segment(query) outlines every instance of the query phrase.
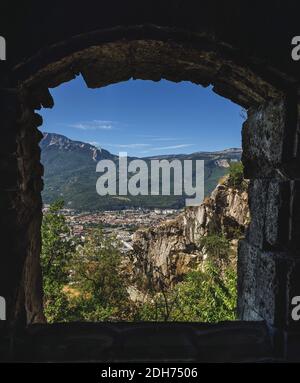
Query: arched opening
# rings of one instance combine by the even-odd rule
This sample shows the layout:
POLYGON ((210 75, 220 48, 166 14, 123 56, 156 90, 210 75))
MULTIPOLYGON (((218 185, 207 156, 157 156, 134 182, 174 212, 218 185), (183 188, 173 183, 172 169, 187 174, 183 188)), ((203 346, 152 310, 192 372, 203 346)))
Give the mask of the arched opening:
MULTIPOLYGON (((241 158, 241 108, 216 95, 212 91, 187 82, 176 84, 163 80, 157 83, 139 80, 132 80, 91 91, 86 88, 81 77, 52 91, 56 109, 41 111, 43 118, 41 149, 41 161, 44 166, 44 219, 42 227, 42 269, 44 278, 44 307, 48 321, 121 320, 132 321, 175 321, 214 322, 223 320, 236 319, 236 277, 237 243, 243 236, 249 220, 247 197, 247 181, 240 180, 239 165, 241 158), (183 182, 174 179, 167 196, 162 194, 163 183, 171 180, 161 176, 159 195, 153 195, 151 161, 172 163, 176 161, 182 172, 189 161, 195 169, 196 162, 204 161, 204 191, 205 203, 201 200, 189 209, 185 208, 187 195, 183 189, 175 194, 176 182, 183 182), (128 166, 132 161, 142 161, 147 169, 147 189, 133 196, 128 186, 126 193, 120 194, 118 177, 116 195, 98 195, 96 188, 99 176, 96 172, 100 162, 110 160, 118 167, 120 159, 117 153, 127 151, 128 166), (58 212, 53 204, 59 200, 65 201, 58 212), (100 275, 106 275, 105 283, 100 275), (188 296, 194 297, 190 303, 188 296)), ((194 173, 193 184, 202 188, 194 173)))
MULTIPOLYGON (((224 54, 217 45, 211 43, 204 50, 189 44, 178 44, 154 40, 133 40, 131 41, 120 41, 93 46, 65 56, 61 59, 43 67, 34 75, 24 81, 21 88, 24 96, 24 107, 28 108, 30 129, 26 126, 25 135, 33 137, 33 130, 36 138, 36 146, 41 137, 36 131, 36 126, 41 125, 42 121, 38 115, 33 113, 33 108, 52 107, 53 101, 48 89, 71 79, 81 73, 88 87, 95 88, 130 79, 145 79, 157 81, 162 78, 173 81, 189 80, 193 83, 208 86, 211 82, 214 86, 213 90, 254 112, 254 118, 256 118, 255 109, 259 104, 263 105, 266 100, 280 97, 279 91, 245 66, 241 66, 224 54)), ((245 123, 243 137, 243 162, 247 165, 250 160, 251 165, 245 168, 246 178, 253 170, 258 157, 266 158, 265 165, 272 172, 273 163, 277 160, 268 155, 268 147, 263 147, 263 142, 254 142, 246 145, 255 129, 250 123, 245 123), (260 145, 252 152, 253 145, 260 145)), ((38 210, 41 210, 40 190, 37 186, 34 202, 38 210)), ((39 251, 35 249, 35 253, 31 252, 31 260, 39 269, 39 251)), ((38 276, 31 264, 29 281, 36 281, 38 276)), ((41 311, 41 298, 36 298, 36 310, 41 311)), ((261 106, 260 118, 264 119, 264 106, 261 106)), ((31 303, 26 305, 33 311, 35 304, 31 303)), ((281 124, 279 112, 276 124, 281 124)), ((37 318, 38 315, 30 313, 29 317, 37 318)), ((264 135, 264 129, 270 130, 270 126, 266 126, 262 131, 264 135)), ((39 214, 38 225, 40 225, 41 215, 39 214)), ((279 126, 278 135, 282 131, 279 126)), ((243 279, 238 284, 243 285, 243 279)), ((273 108, 277 107, 276 100, 273 108)), ((259 318, 255 314, 252 318, 259 318)), ((33 240, 37 241, 38 235, 33 240)), ((32 290, 29 283, 28 289, 32 290)), ((36 249, 40 248, 38 243, 36 249)), ((32 319, 28 319, 30 323, 32 319)))

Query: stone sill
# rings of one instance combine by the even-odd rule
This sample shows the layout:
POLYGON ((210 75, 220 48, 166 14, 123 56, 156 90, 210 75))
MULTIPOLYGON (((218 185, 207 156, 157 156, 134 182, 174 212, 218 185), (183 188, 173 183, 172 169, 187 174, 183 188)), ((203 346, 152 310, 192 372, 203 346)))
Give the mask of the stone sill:
POLYGON ((0 360, 5 361, 38 362, 192 362, 269 362, 276 361, 269 331, 264 322, 245 322, 236 321, 213 324, 205 323, 151 323, 147 322, 135 323, 78 323, 38 324, 29 326, 26 330, 10 336, 2 330, 2 337, 0 333, 0 360))

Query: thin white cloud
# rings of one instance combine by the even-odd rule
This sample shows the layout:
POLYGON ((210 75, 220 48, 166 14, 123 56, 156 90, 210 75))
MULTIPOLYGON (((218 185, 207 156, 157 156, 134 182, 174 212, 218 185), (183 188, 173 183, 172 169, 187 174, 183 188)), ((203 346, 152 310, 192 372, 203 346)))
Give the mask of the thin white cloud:
POLYGON ((115 129, 115 123, 114 121, 104 120, 93 120, 89 121, 81 122, 70 124, 68 124, 68 126, 74 128, 82 130, 110 130, 115 129))
POLYGON ((167 150, 179 149, 189 147, 195 145, 193 144, 180 144, 176 145, 173 145, 161 147, 152 147, 148 149, 141 152, 142 153, 148 153, 152 151, 158 151, 156 152, 167 150))
POLYGON ((140 135, 136 135, 136 137, 151 138, 156 138, 160 136, 155 135, 141 134, 140 135))
POLYGON ((139 148, 152 146, 150 144, 142 143, 132 143, 130 144, 107 144, 107 146, 110 146, 120 148, 139 148))
POLYGON ((136 137, 142 137, 148 139, 150 141, 177 141, 181 140, 181 138, 175 137, 165 137, 154 135, 139 135, 136 137))
MULTIPOLYGON (((177 149, 189 147, 195 145, 193 144, 181 144, 166 146, 158 147, 160 146, 152 146, 151 144, 147 143, 137 143, 119 144, 103 143, 101 147, 112 147, 122 149, 145 149, 138 152, 143 153, 148 153, 154 151, 161 151, 177 149)), ((88 143, 94 146, 99 147, 100 147, 100 142, 95 141, 91 141, 88 143)))
POLYGON ((155 137, 157 138, 152 138, 151 141, 174 141, 178 140, 177 141, 181 139, 174 137, 155 137))
POLYGON ((172 145, 163 147, 159 147, 151 148, 151 150, 163 150, 176 149, 188 147, 195 145, 193 144, 179 144, 177 145, 172 145))

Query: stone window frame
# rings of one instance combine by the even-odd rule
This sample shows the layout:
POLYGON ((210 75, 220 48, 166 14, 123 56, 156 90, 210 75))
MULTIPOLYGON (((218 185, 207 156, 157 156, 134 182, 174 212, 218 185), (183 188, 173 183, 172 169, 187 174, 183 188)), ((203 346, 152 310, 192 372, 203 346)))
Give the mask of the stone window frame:
POLYGON ((295 165, 299 158, 299 147, 295 145, 299 118, 298 97, 294 90, 280 87, 255 61, 240 59, 235 49, 207 34, 193 34, 178 30, 147 25, 127 28, 122 27, 98 31, 76 37, 51 47, 15 67, 13 73, 18 82, 16 102, 18 115, 17 128, 17 153, 18 187, 21 192, 17 200, 20 218, 25 215, 28 226, 22 237, 25 242, 21 282, 15 289, 16 304, 9 303, 10 317, 13 323, 25 312, 25 320, 28 325, 43 322, 41 277, 39 265, 41 213, 42 167, 39 161, 40 157, 39 142, 42 136, 36 128, 42 124, 42 118, 35 112, 42 107, 51 108, 54 104, 48 89, 69 81, 81 73, 88 87, 97 88, 132 78, 158 81, 163 78, 174 82, 189 81, 206 87, 212 84, 214 92, 233 101, 248 110, 248 118, 243 125, 243 160, 246 177, 251 179, 250 188, 250 207, 252 219, 245 241, 240 242, 238 260, 238 308, 240 319, 247 320, 265 321, 270 331, 271 342, 279 346, 281 356, 287 352, 287 338, 294 347, 290 332, 298 334, 299 326, 291 322, 289 314, 291 296, 296 293, 299 284, 296 280, 299 264, 296 254, 299 241, 297 237, 298 222, 295 213, 295 197, 299 195, 299 174, 295 165))

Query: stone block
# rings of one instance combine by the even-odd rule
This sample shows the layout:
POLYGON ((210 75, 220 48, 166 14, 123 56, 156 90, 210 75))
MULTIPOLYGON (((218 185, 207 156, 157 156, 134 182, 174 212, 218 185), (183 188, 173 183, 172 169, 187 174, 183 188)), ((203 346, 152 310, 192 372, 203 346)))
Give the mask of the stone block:
POLYGON ((277 313, 279 308, 283 306, 282 298, 284 285, 282 282, 281 273, 282 269, 281 265, 282 253, 268 252, 264 252, 248 243, 246 240, 240 241, 238 257, 238 314, 240 319, 245 320, 265 320, 268 324, 273 325, 279 321, 277 313))
POLYGON ((265 223, 264 234, 265 242, 264 246, 268 248, 279 249, 284 249, 287 245, 289 238, 290 203, 291 197, 291 184, 289 181, 285 182, 280 182, 273 179, 269 184, 267 194, 265 223))
POLYGON ((259 314, 256 310, 255 293, 256 289, 256 275, 257 265, 258 249, 250 245, 246 240, 239 241, 238 258, 237 268, 238 270, 238 313, 239 319, 244 320, 260 320, 262 319, 259 314))
POLYGON ((251 220, 248 228, 247 237, 248 242, 257 247, 261 249, 263 248, 264 238, 264 229, 266 212, 267 198, 267 194, 269 186, 269 181, 256 179, 257 180, 251 180, 248 191, 249 195, 249 200, 250 214, 251 220))
POLYGON ((255 179, 250 182, 249 193, 249 201, 251 220, 248 228, 247 239, 252 245, 257 247, 264 251, 281 251, 288 246, 290 226, 291 180, 283 182, 278 180, 255 179))
POLYGON ((245 178, 272 178, 276 177, 280 178, 277 171, 281 164, 282 160, 286 114, 286 105, 283 99, 279 101, 272 101, 264 104, 254 109, 250 109, 248 113, 248 119, 244 122, 242 132, 242 138, 243 154, 242 159, 244 166, 245 178))

